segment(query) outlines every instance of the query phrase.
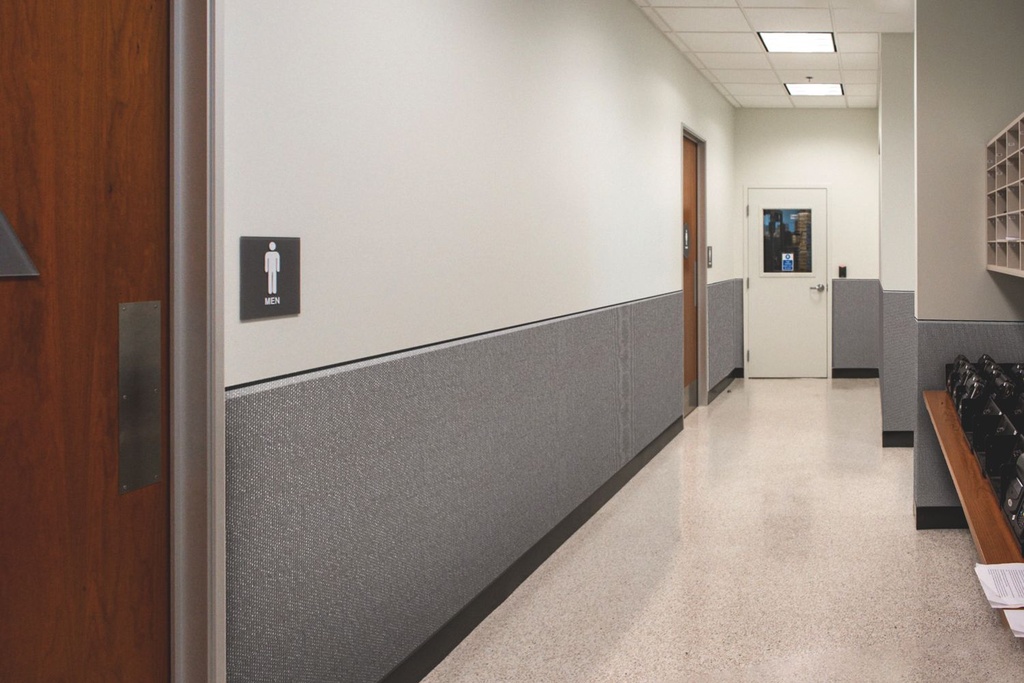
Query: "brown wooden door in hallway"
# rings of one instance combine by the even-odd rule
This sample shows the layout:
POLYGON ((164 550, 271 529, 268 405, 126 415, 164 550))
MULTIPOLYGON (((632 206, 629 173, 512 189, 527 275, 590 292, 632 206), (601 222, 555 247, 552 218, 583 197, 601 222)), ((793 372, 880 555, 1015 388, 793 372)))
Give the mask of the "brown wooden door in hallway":
POLYGON ((688 231, 689 248, 685 250, 683 266, 684 338, 684 411, 688 413, 698 404, 698 303, 697 299, 698 275, 697 255, 699 251, 698 196, 698 147, 696 141, 684 136, 683 147, 683 211, 684 231, 688 231))
POLYGON ((40 272, 39 278, 0 279, 0 532, 0 681, 161 681, 169 679, 169 538, 167 432, 168 187, 169 9, 165 0, 3 0, 0 13, 0 205, 40 272), (162 473, 158 483, 122 495, 119 490, 119 302, 162 301, 162 473))

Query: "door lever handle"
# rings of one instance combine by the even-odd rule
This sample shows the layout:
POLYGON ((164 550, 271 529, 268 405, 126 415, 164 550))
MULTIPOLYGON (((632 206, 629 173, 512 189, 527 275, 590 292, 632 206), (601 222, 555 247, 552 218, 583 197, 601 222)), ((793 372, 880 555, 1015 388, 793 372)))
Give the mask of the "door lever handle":
POLYGON ((822 292, 826 289, 824 284, 817 284, 819 285, 809 287, 809 289, 819 291, 817 292, 822 292))

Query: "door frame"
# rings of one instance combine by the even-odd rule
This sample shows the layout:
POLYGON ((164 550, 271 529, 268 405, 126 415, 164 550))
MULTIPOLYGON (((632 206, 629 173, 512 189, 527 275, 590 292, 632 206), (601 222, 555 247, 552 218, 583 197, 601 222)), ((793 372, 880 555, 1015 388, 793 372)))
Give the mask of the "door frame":
POLYGON ((749 246, 750 237, 747 231, 749 227, 750 190, 824 190, 826 195, 825 199, 826 209, 826 247, 824 280, 826 287, 825 303, 826 307, 826 379, 832 379, 832 306, 833 289, 831 273, 833 269, 833 240, 829 238, 833 206, 831 185, 811 184, 761 184, 751 185, 743 184, 743 207, 741 211, 744 227, 742 236, 744 259, 743 314, 744 319, 743 330, 744 367, 746 368, 747 359, 750 349, 750 317, 749 284, 751 276, 751 257, 749 246))
POLYGON ((170 473, 171 680, 180 683, 196 681, 222 681, 226 676, 225 514, 222 250, 214 206, 216 176, 213 164, 217 160, 214 121, 214 31, 219 23, 214 20, 216 0, 170 0, 170 250, 170 473))
MULTIPOLYGON (((682 156, 683 138, 688 138, 697 144, 697 165, 698 177, 697 188, 698 204, 696 233, 697 237, 696 241, 705 251, 696 255, 697 279, 697 317, 698 321, 697 338, 698 398, 696 406, 707 406, 709 394, 708 379, 709 375, 708 360, 708 326, 707 293, 708 272, 706 250, 708 245, 707 241, 706 140, 691 128, 683 124, 679 148, 682 156)), ((681 201, 680 234, 682 235, 683 227, 681 201)), ((680 158, 680 171, 682 175, 683 164, 680 158)), ((680 249, 682 253, 682 236, 680 249)))

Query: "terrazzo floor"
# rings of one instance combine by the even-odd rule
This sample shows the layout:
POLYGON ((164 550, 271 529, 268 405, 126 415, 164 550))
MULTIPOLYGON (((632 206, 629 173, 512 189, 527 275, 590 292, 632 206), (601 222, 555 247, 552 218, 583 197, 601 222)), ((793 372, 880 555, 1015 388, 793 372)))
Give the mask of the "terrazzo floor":
POLYGON ((1024 681, 1024 648, 987 605, 972 570, 977 558, 969 534, 959 530, 915 531, 912 504, 912 449, 881 449, 878 380, 739 380, 707 408, 699 408, 686 418, 684 431, 563 546, 424 680, 430 683, 534 681, 1024 681))

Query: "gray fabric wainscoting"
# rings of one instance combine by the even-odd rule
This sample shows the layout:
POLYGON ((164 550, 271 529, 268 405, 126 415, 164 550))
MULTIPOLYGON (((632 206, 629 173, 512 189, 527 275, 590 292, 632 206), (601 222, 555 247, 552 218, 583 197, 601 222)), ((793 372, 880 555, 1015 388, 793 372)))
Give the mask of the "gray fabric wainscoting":
POLYGON ((948 510, 960 508, 959 500, 921 396, 924 390, 945 389, 945 367, 959 352, 974 360, 984 353, 990 353, 997 361, 1006 362, 1024 359, 1024 323, 975 322, 971 321, 926 321, 918 321, 918 355, 917 390, 914 403, 917 407, 914 462, 914 481, 915 503, 919 527, 943 526, 930 520, 949 518, 948 510))
POLYGON ((917 365, 918 342, 914 292, 882 290, 880 313, 881 355, 880 378, 883 432, 914 432, 916 427, 918 398, 917 365))
POLYGON ((682 414, 682 304, 679 292, 627 304, 235 390, 227 394, 227 660, 229 681, 314 680, 377 681, 390 671, 682 414))
POLYGON ((879 366, 879 281, 875 279, 842 279, 832 279, 832 368, 839 369, 878 370, 879 366))
POLYGON ((708 322, 708 361, 709 365, 708 384, 712 388, 744 367, 743 332, 743 281, 741 277, 709 284, 707 288, 708 322))

